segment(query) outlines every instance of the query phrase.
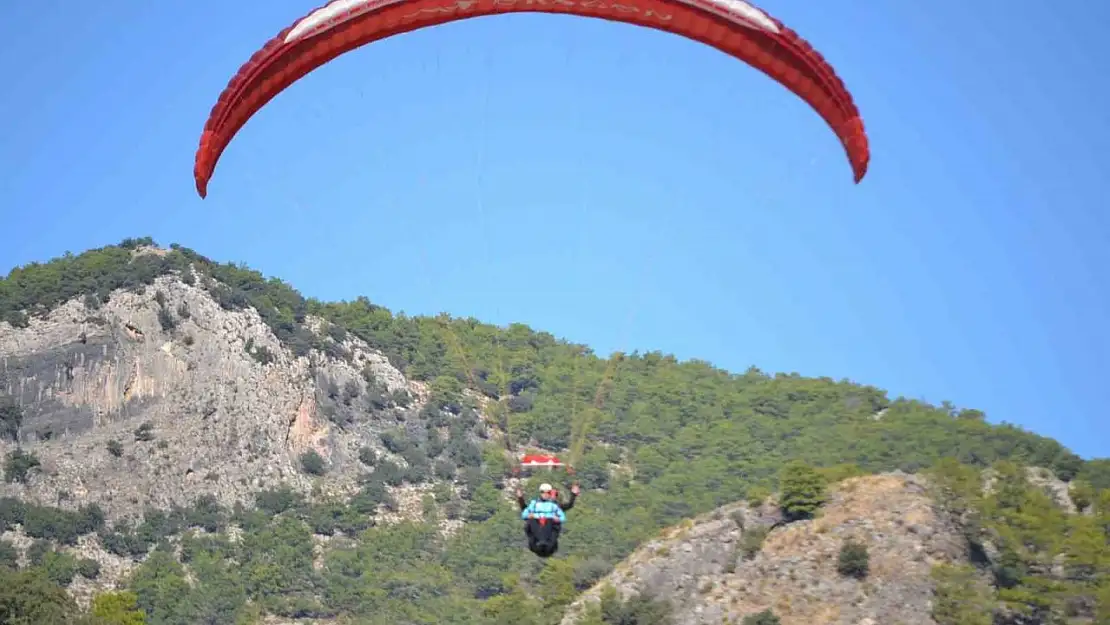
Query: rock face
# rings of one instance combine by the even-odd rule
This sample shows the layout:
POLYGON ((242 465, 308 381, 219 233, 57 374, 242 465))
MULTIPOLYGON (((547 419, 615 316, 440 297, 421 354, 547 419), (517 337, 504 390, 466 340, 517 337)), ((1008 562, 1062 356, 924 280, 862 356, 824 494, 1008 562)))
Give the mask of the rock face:
MULTIPOLYGON (((238 312, 223 310, 203 288, 167 275, 142 292, 116 291, 107 303, 91 310, 82 299, 71 301, 20 330, 0 321, 0 392, 13 397, 24 413, 20 445, 40 457, 41 467, 26 484, 3 483, 0 493, 39 503, 69 507, 96 502, 112 518, 139 514, 145 506, 185 505, 207 493, 226 505, 251 500, 253 492, 283 482, 306 492, 316 480, 318 488, 337 494, 352 491, 359 471, 358 449, 366 445, 383 453, 378 434, 416 416, 419 401, 407 410, 389 398, 426 396, 419 383, 411 383, 381 355, 349 336, 336 349, 345 355, 341 359, 314 351, 307 357, 295 357, 281 345, 253 308, 238 312), (311 448, 323 457, 329 470, 323 478, 311 478, 301 470, 300 455, 311 448), (123 446, 120 454, 109 453, 113 439, 123 446), (146 422, 147 434, 136 432, 146 422)), ((0 453, 7 453, 16 443, 0 442, 0 453)))
POLYGON ((933 584, 930 580, 930 570, 935 563, 963 561, 967 557, 965 544, 954 527, 934 506, 921 477, 896 473, 850 479, 836 486, 818 518, 775 526, 780 520, 766 508, 753 509, 746 504, 730 505, 664 533, 662 537, 643 546, 607 578, 582 596, 568 611, 561 625, 577 623, 585 602, 596 602, 604 585, 611 585, 623 597, 641 593, 672 601, 676 625, 716 625, 741 622, 745 616, 771 608, 784 625, 933 625, 930 615, 933 584), (863 580, 839 575, 836 567, 841 546, 850 539, 868 547, 871 573, 863 580), (753 541, 753 534, 773 527, 752 559, 745 558, 744 543, 753 541))

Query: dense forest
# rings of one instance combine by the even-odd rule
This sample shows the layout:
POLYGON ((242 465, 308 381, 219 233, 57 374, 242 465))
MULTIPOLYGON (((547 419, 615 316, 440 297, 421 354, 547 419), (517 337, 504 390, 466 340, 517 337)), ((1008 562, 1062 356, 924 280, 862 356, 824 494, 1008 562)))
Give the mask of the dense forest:
MULTIPOLYGON (((448 419, 476 420, 475 393, 490 399, 486 414, 505 436, 481 450, 459 450, 453 467, 421 463, 429 475, 415 475, 368 455, 361 493, 349 502, 313 501, 285 489, 259 492, 255 507, 226 510, 202 496, 190 509, 150 510, 141 522, 109 524, 93 505, 73 512, 0 499, 0 529, 19 524, 36 540, 21 568, 11 544, 0 543, 0 623, 255 623, 262 613, 296 617, 340 617, 367 624, 502 623, 545 625, 558 622, 564 606, 662 527, 737 499, 757 499, 782 487, 783 469, 802 459, 822 480, 897 469, 938 474, 944 501, 966 519, 969 544, 999 548, 1002 560, 989 559, 990 584, 967 584, 975 569, 938 569, 938 623, 988 623, 967 615, 1006 609, 1049 624, 1057 615, 1096 614, 1110 620, 1106 541, 1110 526, 1110 461, 1085 461, 1055 441, 1007 424, 990 424, 981 411, 888 396, 880 389, 842 380, 767 373, 752 368, 740 374, 654 352, 599 356, 587 348, 516 323, 504 329, 470 319, 398 315, 367 300, 327 303, 305 298, 289 285, 242 266, 216 263, 176 244, 165 254, 136 254, 150 239, 134 240, 15 269, 0 284, 0 320, 17 327, 75 297, 94 312, 117 289, 143 289, 168 272, 206 289, 227 311, 253 307, 292 354, 322 350, 337 358, 348 357, 339 343, 323 340, 304 326, 307 315, 322 317, 331 338, 359 337, 412 378, 428 382, 434 393, 425 410, 448 419), (546 561, 527 556, 516 511, 500 496, 510 466, 498 445, 517 450, 531 444, 567 452, 584 490, 564 533, 559 556, 546 561), (94 532, 108 551, 143 561, 120 592, 100 595, 88 613, 81 611, 61 588, 75 576, 96 577, 96 564, 56 550, 94 532), (375 525, 371 510, 390 499, 386 486, 433 476, 463 485, 462 501, 440 488, 428 497, 424 522, 375 525), (1065 480, 1090 514, 1066 518, 1020 477, 1019 466, 1046 467, 1065 480), (970 474, 991 467, 1006 487, 982 496, 970 474), (458 534, 445 539, 437 530, 440 513, 469 521, 458 534), (331 535, 321 567, 314 567, 314 534, 331 535), (1045 569, 1060 556, 1068 561, 1063 577, 1045 569)), ((611 596, 601 610, 587 616, 588 623, 668 623, 667 606, 643 597, 621 604, 611 596)), ((17 451, 5 461, 5 479, 17 479, 34 465, 32 455, 17 451)), ((419 442, 395 440, 388 443, 421 457, 436 457, 419 442)))

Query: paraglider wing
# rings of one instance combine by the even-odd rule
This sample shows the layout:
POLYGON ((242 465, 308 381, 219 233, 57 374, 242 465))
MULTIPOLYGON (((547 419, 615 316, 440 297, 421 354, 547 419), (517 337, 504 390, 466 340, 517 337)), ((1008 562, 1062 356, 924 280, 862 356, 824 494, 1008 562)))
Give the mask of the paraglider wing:
POLYGON ((558 457, 551 455, 526 455, 521 458, 521 467, 525 468, 544 467, 560 467, 565 465, 558 457))
POLYGON ((468 18, 506 13, 529 12, 568 14, 622 22, 665 31, 710 45, 755 67, 806 101, 830 126, 844 146, 857 183, 865 176, 869 160, 869 146, 860 116, 851 96, 831 66, 804 40, 777 20, 744 0, 334 0, 299 19, 268 42, 243 65, 222 92, 205 125, 195 159, 194 176, 198 193, 204 198, 217 161, 236 133, 261 107, 294 82, 339 55, 372 42, 412 30, 468 18))

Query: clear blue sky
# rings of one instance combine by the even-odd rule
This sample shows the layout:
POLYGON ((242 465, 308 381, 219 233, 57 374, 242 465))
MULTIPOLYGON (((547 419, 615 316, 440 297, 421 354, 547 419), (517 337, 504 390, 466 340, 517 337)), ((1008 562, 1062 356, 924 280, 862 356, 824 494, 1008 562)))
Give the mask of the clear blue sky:
POLYGON ((807 38, 837 67, 863 112, 874 150, 871 173, 856 187, 837 141, 816 115, 776 83, 717 51, 664 33, 584 19, 529 15, 481 19, 430 29, 363 48, 333 62, 278 97, 238 135, 219 165, 206 202, 193 189, 192 160, 204 118, 229 77, 259 45, 314 6, 316 0, 145 2, 138 0, 7 0, 0 12, 0 120, 0 269, 137 236, 182 243, 219 261, 242 261, 322 299, 368 297, 397 311, 470 315, 499 324, 517 320, 599 349, 657 349, 727 367, 846 377, 938 403, 945 399, 1059 439, 1083 456, 1110 455, 1106 384, 1110 384, 1110 158, 1110 96, 1101 77, 1110 72, 1106 38, 1110 3, 994 0, 914 2, 767 0, 761 5, 807 38))

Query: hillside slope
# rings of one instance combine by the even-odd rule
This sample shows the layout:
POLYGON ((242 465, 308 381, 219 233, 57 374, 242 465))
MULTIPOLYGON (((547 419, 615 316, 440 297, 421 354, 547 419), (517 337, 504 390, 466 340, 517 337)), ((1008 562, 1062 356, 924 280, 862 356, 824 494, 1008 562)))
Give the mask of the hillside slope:
POLYGON ((469 319, 396 315, 363 299, 333 304, 307 300, 289 286, 243 267, 215 263, 185 248, 158 249, 149 239, 132 241, 17 269, 0 284, 0 449, 5 455, 0 527, 17 551, 0 550, 0 572, 7 559, 68 588, 83 602, 111 588, 132 588, 153 623, 248 622, 263 617, 334 619, 352 615, 369 624, 519 622, 538 604, 543 625, 662 527, 778 486, 779 470, 797 457, 832 473, 851 463, 864 472, 918 471, 949 455, 980 468, 1011 457, 1104 487, 1106 463, 1082 461, 1057 442, 1010 426, 987 424, 981 412, 888 397, 879 389, 844 381, 748 371, 740 375, 656 353, 596 357, 589 349, 516 324, 502 329, 469 319), (510 469, 514 452, 528 446, 563 451, 576 465, 585 493, 573 512, 559 557, 543 562, 526 556, 516 514, 506 499, 518 482, 510 469))
MULTIPOLYGON (((933 564, 967 562, 967 549, 957 527, 933 504, 923 480, 914 475, 888 474, 854 478, 837 485, 819 518, 777 527, 762 537, 777 519, 770 504, 753 508, 746 503, 733 504, 675 528, 644 545, 602 582, 626 597, 641 593, 672 602, 676 625, 707 625, 742 621, 743 617, 770 609, 779 616, 783 625, 936 624, 930 615, 933 586, 930 576, 933 564), (864 580, 837 574, 838 550, 850 539, 866 546, 870 557, 870 575, 864 580)), ((584 603, 596 602, 601 593, 601 585, 584 594, 570 610, 562 625, 573 625, 584 603)))
MULTIPOLYGON (((630 611, 619 604, 664 605, 667 609, 643 610, 637 622, 652 625, 706 625, 722 623, 801 625, 1001 625, 1102 624, 1110 615, 1110 492, 1102 491, 1095 500, 1044 471, 1003 462, 985 472, 951 462, 942 462, 923 476, 897 472, 850 478, 804 493, 813 510, 802 519, 784 518, 785 502, 795 485, 769 501, 733 503, 667 529, 644 545, 570 605, 560 625, 593 625, 616 622, 630 611)), ((803 491, 819 483, 802 481, 803 491)))

